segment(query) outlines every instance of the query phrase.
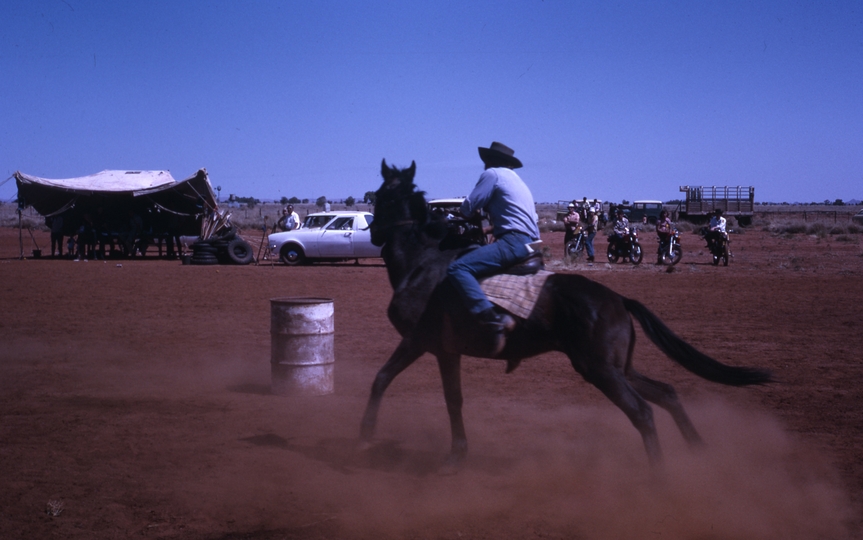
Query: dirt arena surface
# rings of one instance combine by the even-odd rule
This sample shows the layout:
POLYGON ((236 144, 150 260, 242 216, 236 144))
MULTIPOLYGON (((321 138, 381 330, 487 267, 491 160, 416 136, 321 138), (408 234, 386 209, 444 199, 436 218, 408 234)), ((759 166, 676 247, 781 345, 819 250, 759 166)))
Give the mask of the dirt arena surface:
MULTIPOLYGON (((755 388, 726 388, 698 379, 666 359, 640 332, 634 363, 644 374, 674 384, 708 445, 701 453, 689 452, 665 411, 654 408, 667 463, 661 473, 650 472, 640 437, 620 411, 576 375, 562 354, 549 354, 527 361, 507 376, 502 362, 467 358, 463 362, 465 417, 471 450, 463 471, 448 477, 436 473, 449 447, 449 427, 435 361, 426 356, 394 381, 382 405, 375 448, 363 454, 355 451, 360 418, 373 377, 399 340, 384 315, 391 291, 381 261, 292 268, 280 266, 186 266, 167 260, 90 261, 18 259, 18 230, 0 228, 0 539, 176 538, 181 539, 554 539, 838 539, 863 537, 863 252, 860 238, 775 237, 754 228, 733 237, 731 266, 713 268, 698 236, 684 234, 684 260, 671 272, 651 264, 655 241, 646 234, 643 265, 565 266, 553 259, 551 270, 582 273, 648 306, 682 337, 722 362, 773 369, 781 383, 755 388), (270 298, 285 296, 329 297, 335 299, 335 394, 319 397, 284 397, 270 394, 270 298), (50 501, 63 509, 56 517, 45 512, 50 501)), ((544 236, 560 258, 562 232, 544 236)), ((605 239, 597 238, 598 252, 604 253, 605 239)))

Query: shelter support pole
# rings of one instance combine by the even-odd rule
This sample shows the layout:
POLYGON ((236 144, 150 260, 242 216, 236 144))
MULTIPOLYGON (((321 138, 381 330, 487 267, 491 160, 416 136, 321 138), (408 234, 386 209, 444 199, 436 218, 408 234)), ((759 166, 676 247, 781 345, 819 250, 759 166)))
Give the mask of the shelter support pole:
POLYGON ((19 205, 18 211, 19 221, 19 259, 24 260, 23 235, 22 212, 22 210, 19 205))

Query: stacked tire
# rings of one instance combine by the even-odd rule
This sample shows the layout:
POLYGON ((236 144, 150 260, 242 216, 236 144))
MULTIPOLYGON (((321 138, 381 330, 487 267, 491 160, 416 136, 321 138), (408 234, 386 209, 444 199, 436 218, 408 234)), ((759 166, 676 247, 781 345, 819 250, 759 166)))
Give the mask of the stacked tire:
POLYGON ((253 249, 249 244, 240 238, 237 237, 229 241, 228 241, 224 249, 219 252, 220 256, 227 262, 240 265, 246 265, 252 262, 254 258, 253 249))
POLYGON ((254 260, 253 247, 236 234, 236 230, 232 228, 224 234, 205 240, 199 240, 192 245, 192 252, 191 263, 199 265, 230 264, 246 265, 254 260))
POLYGON ((194 265, 214 265, 219 264, 218 256, 218 248, 209 240, 199 240, 192 245, 192 252, 191 263, 194 265))

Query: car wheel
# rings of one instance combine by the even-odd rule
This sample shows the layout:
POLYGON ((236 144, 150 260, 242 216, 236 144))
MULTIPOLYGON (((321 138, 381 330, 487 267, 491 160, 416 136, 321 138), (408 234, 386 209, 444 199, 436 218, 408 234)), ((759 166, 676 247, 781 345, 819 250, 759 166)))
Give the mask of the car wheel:
POLYGON ((292 266, 302 264, 305 260, 305 256, 301 247, 295 244, 287 244, 280 250, 280 259, 284 264, 292 266))

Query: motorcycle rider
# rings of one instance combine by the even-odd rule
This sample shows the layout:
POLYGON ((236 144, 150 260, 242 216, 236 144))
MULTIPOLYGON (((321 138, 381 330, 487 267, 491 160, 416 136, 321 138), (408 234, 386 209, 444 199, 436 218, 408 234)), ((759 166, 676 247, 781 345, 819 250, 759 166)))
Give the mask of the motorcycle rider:
POLYGON ((580 225, 580 215, 574 203, 570 203, 568 206, 568 213, 562 220, 564 224, 565 228, 564 246, 566 255, 566 246, 570 240, 571 240, 577 236, 580 225))
POLYGON ((705 237, 709 249, 711 253, 714 253, 715 246, 726 236, 726 219, 722 215, 723 211, 717 207, 708 225, 708 231, 705 237))
POLYGON ((616 212, 616 220, 614 224, 611 240, 616 250, 620 251, 621 245, 625 246, 629 241, 629 222, 624 213, 623 208, 618 208, 616 212))
POLYGON ((671 241, 673 230, 671 222, 668 216, 668 212, 663 209, 660 214, 656 224, 656 231, 659 241, 659 250, 657 264, 662 264, 662 254, 668 247, 668 243, 671 241))

